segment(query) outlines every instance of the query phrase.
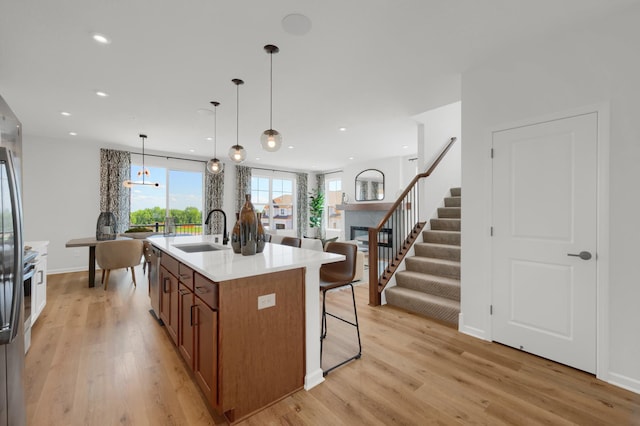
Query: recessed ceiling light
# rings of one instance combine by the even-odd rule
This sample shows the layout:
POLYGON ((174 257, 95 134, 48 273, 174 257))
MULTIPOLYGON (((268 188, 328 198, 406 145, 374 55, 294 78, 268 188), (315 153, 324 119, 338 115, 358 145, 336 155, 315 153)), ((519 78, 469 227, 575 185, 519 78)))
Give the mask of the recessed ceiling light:
POLYGON ((260 157, 256 157, 255 160, 258 161, 260 160, 260 157))
POLYGON ((100 91, 96 91, 95 94, 100 97, 107 97, 109 96, 106 92, 100 91))
POLYGON ((310 20, 307 16, 300 14, 289 14, 282 19, 281 23, 283 28, 287 33, 295 35, 305 35, 310 31, 312 24, 310 20))
POLYGON ((289 149, 294 149, 294 146, 293 145, 289 145, 288 148, 289 149))
POLYGON ((341 127, 340 126, 339 131, 344 132, 348 129, 345 127, 341 127))
POLYGON ((213 139, 212 137, 206 137, 205 140, 210 141, 214 140, 213 139))
POLYGON ((408 145, 403 145, 402 148, 404 149, 408 149, 408 145))
POLYGON ((78 135, 76 134, 78 133, 71 131, 73 132, 69 132, 69 135, 74 136, 78 135))
POLYGON ((348 157, 349 160, 354 160, 354 157, 348 157))
POLYGON ((104 35, 102 34, 96 33, 91 37, 97 42, 104 45, 112 43, 111 42, 111 40, 104 35))
POLYGON ((71 116, 71 113, 64 111, 63 110, 60 114, 64 116, 71 116))
POLYGON ((193 149, 189 149, 189 152, 193 153, 196 151, 193 149))

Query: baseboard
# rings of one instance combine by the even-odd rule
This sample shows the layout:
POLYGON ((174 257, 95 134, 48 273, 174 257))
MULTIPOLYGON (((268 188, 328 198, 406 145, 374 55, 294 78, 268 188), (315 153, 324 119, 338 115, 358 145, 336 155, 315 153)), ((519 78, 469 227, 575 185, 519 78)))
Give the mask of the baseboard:
POLYGON ((491 341, 491 340, 487 335, 487 331, 483 330, 473 327, 468 326, 464 324, 464 320, 463 313, 459 313, 458 330, 460 332, 482 340, 491 341))
POLYGON ((321 368, 319 368, 311 373, 307 373, 305 377, 304 389, 308 391, 309 390, 323 382, 324 380, 323 372, 321 368))
POLYGON ((640 381, 617 373, 608 372, 608 377, 605 381, 613 385, 617 386, 635 393, 640 394, 640 381))
POLYGON ((49 269, 47 271, 47 275, 56 274, 68 273, 79 272, 87 272, 88 270, 86 266, 84 267, 67 268, 59 269, 53 269, 55 270, 49 269))

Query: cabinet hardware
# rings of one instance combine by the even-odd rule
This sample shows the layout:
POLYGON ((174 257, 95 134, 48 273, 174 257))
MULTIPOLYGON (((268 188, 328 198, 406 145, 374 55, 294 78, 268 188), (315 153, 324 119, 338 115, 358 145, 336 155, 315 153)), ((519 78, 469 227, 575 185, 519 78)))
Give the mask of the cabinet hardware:
POLYGON ((196 292, 200 294, 207 293, 208 291, 205 286, 196 286, 196 292))
POLYGON ((163 292, 165 293, 169 293, 169 290, 167 290, 167 286, 166 286, 168 281, 170 281, 170 277, 164 277, 163 282, 163 292))

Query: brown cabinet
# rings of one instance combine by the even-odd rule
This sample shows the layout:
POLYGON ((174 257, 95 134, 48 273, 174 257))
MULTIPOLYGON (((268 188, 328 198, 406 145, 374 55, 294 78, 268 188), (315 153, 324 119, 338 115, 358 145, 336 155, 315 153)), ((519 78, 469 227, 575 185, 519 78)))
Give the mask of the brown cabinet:
MULTIPOLYGON (((164 263, 162 263, 160 269, 160 284, 161 288, 160 305, 160 318, 164 323, 169 334, 175 344, 177 344, 178 334, 179 309, 178 290, 178 279, 164 267, 164 263)), ((167 256, 163 256, 164 260, 167 256)))
POLYGON ((178 348, 186 363, 193 369, 194 364, 194 333, 195 315, 194 310, 196 309, 193 292, 181 282, 179 284, 179 299, 180 317, 178 335, 178 348))
POLYGON ((303 387, 305 370, 304 268, 296 269, 218 282, 213 282, 164 252, 161 258, 161 317, 185 361, 193 371, 193 375, 209 404, 232 423, 242 419, 303 387))
POLYGON ((197 382, 209 403, 214 407, 218 407, 217 378, 217 372, 218 368, 217 361, 218 352, 217 347, 218 326, 217 317, 217 312, 212 309, 196 296, 195 301, 195 312, 196 320, 194 333, 195 341, 195 354, 193 368, 194 374, 197 382))

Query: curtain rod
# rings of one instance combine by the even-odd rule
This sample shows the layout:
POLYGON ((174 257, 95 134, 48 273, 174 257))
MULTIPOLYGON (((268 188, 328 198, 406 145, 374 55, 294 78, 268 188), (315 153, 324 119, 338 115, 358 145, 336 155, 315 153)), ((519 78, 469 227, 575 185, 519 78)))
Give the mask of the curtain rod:
MULTIPOLYGON (((145 153, 144 156, 159 157, 159 158, 172 159, 187 161, 198 162, 203 163, 207 163, 207 161, 193 159, 178 157, 161 155, 155 154, 151 154, 145 153)), ((142 156, 142 153, 141 153, 130 151, 130 154, 133 154, 142 156)))
POLYGON ((256 170, 260 170, 276 172, 292 173, 293 174, 299 173, 303 173, 305 172, 300 172, 287 170, 283 170, 268 168, 264 168, 258 167, 246 166, 253 170, 256 169, 256 170))
POLYGON ((334 170, 336 171, 332 171, 323 173, 322 174, 326 175, 328 174, 341 173, 344 171, 342 170, 334 170))

